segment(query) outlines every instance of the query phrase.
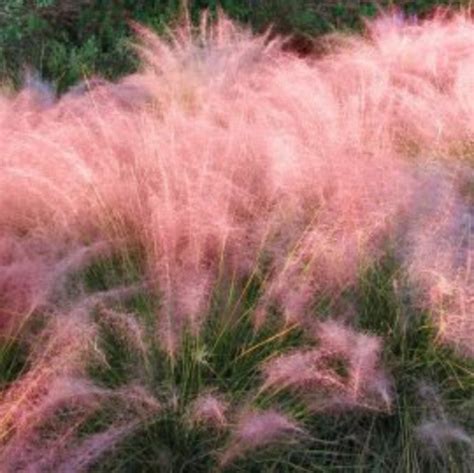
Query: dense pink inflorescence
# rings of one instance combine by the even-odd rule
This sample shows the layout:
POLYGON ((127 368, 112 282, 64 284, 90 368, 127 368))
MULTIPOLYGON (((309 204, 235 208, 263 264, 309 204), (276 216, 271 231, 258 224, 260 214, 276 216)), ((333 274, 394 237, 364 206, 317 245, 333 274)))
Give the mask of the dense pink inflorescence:
POLYGON ((263 447, 269 444, 284 440, 290 439, 296 435, 301 435, 303 431, 296 422, 283 414, 272 410, 271 411, 251 412, 243 412, 237 424, 231 441, 221 458, 221 464, 225 465, 251 450, 263 447))
POLYGON ((330 321, 318 325, 318 347, 281 355, 270 360, 264 368, 264 389, 279 390, 289 390, 301 396, 312 411, 343 411, 348 409, 363 408, 388 410, 391 403, 391 382, 380 366, 379 358, 381 347, 381 340, 375 337, 358 333, 338 322, 330 321))
POLYGON ((193 403, 191 413, 190 411, 190 416, 192 423, 203 426, 219 429, 227 426, 228 422, 227 416, 228 416, 229 407, 228 403, 219 396, 212 393, 206 393, 200 395, 193 403))

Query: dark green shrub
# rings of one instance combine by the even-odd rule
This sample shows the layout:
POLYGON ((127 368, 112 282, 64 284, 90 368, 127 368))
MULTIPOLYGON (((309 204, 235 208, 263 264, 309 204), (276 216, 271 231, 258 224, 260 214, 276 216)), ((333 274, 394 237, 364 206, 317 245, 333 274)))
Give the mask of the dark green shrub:
MULTIPOLYGON (((0 7, 0 78, 19 85, 24 67, 29 66, 38 71, 42 77, 53 82, 60 92, 84 77, 97 74, 110 78, 114 78, 134 70, 137 60, 130 43, 131 33, 128 20, 134 20, 145 24, 160 32, 179 16, 181 0, 2 0, 0 7)), ((272 25, 274 32, 293 36, 292 46, 305 52, 312 46, 314 36, 338 29, 348 29, 361 28, 361 17, 372 17, 382 8, 400 7, 408 14, 425 15, 440 5, 462 6, 467 4, 469 0, 398 0, 363 1, 359 0, 220 0, 188 0, 191 17, 196 21, 203 8, 215 13, 219 4, 227 14, 238 21, 251 25, 255 30, 262 31, 272 25)))

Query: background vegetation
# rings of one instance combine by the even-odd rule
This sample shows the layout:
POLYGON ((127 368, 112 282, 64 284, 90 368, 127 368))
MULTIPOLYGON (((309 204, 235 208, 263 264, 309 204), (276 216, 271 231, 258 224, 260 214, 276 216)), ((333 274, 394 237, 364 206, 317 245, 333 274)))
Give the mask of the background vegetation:
MULTIPOLYGON (((131 47, 129 20, 136 20, 162 32, 179 17, 181 0, 1 0, 0 5, 0 78, 18 86, 24 76, 24 68, 28 66, 53 83, 60 92, 85 77, 96 74, 109 78, 115 78, 133 70, 138 63, 131 47)), ((409 15, 426 16, 436 7, 447 5, 456 7, 468 5, 468 0, 381 0, 377 1, 347 0, 240 0, 189 0, 189 6, 193 18, 197 18, 201 10, 206 8, 215 13, 219 3, 229 16, 249 25, 256 31, 260 31, 272 25, 276 32, 294 35, 292 46, 305 53, 311 47, 312 37, 336 29, 360 29, 363 17, 372 17, 382 8, 399 8, 409 15)))

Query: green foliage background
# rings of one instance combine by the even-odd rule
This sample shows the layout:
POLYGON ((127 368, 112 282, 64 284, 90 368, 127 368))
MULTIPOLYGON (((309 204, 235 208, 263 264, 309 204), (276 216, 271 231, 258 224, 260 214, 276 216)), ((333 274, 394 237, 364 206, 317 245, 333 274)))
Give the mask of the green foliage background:
MULTIPOLYGON (((131 33, 128 20, 132 19, 148 25, 160 33, 178 18, 182 0, 0 0, 0 78, 16 86, 20 84, 26 67, 32 68, 62 91, 82 78, 96 74, 112 79, 131 71, 137 66, 137 59, 131 47, 131 33)), ((232 17, 260 32, 272 24, 275 31, 294 35, 296 47, 305 49, 310 37, 337 29, 360 29, 362 18, 375 16, 380 9, 397 7, 411 15, 425 16, 437 6, 448 5, 455 7, 466 5, 469 0, 413 0, 382 0, 376 1, 344 0, 210 0, 189 0, 189 6, 193 19, 197 18, 201 9, 208 8, 214 13, 219 5, 232 17)))

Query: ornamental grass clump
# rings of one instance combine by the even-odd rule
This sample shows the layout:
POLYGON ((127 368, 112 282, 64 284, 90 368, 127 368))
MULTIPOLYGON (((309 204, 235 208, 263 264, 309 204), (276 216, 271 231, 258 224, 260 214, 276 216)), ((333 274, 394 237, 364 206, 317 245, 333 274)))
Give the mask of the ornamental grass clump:
POLYGON ((143 64, 140 71, 113 83, 91 77, 59 98, 34 79, 23 90, 0 98, 0 459, 4 471, 209 471, 214 468, 250 471, 258 465, 271 468, 284 458, 289 469, 318 464, 342 468, 346 457, 354 464, 389 468, 382 440, 395 435, 399 472, 422 459, 400 454, 407 439, 463 438, 455 426, 436 436, 430 425, 416 429, 405 419, 417 420, 416 402, 409 404, 414 377, 451 378, 456 371, 456 387, 445 388, 456 406, 474 391, 469 367, 474 331, 471 295, 472 134, 473 110, 469 89, 473 62, 474 25, 467 13, 449 19, 435 18, 424 23, 380 20, 369 25, 364 37, 332 37, 325 56, 303 58, 286 50, 284 39, 253 35, 221 15, 214 24, 204 15, 199 28, 186 23, 164 39, 135 24, 143 64), (394 260, 398 279, 388 270, 381 271, 370 295, 361 301, 366 276, 388 259, 394 260), (399 279, 407 282, 402 292, 394 290, 399 279))

